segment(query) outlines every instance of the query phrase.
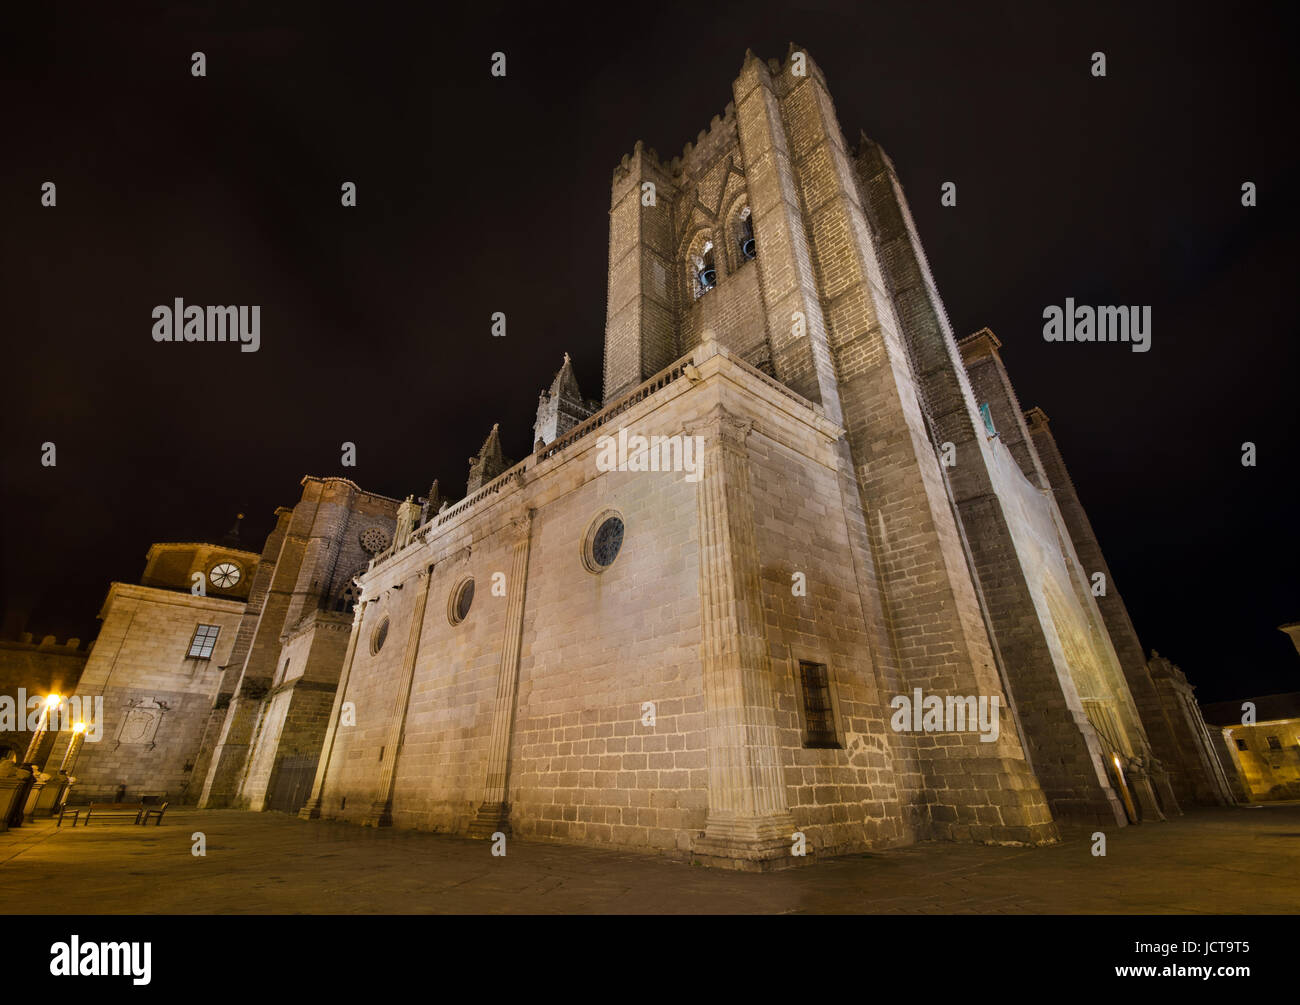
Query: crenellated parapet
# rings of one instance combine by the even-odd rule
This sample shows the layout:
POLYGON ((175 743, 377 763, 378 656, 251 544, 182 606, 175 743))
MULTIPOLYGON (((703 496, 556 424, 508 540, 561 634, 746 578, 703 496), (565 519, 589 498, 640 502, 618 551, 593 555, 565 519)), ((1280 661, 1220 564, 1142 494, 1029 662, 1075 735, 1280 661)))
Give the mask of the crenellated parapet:
POLYGON ((708 128, 700 130, 694 142, 685 143, 681 154, 672 158, 668 166, 675 183, 679 185, 686 184, 712 165, 716 160, 734 148, 738 142, 735 102, 728 102, 721 116, 714 114, 708 128))

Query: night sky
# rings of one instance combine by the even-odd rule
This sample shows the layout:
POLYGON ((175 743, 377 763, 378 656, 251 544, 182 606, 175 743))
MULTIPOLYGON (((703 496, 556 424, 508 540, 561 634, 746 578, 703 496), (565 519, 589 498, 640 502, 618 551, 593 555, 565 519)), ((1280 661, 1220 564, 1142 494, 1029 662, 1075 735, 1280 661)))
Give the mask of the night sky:
POLYGON ((1297 420, 1295 65, 1283 5, 1083 5, 1077 14, 1026 4, 695 5, 461 6, 456 21, 385 5, 258 3, 151 9, 126 5, 9 5, 0 37, 4 106, 0 199, 4 318, 3 605, 11 628, 89 639, 110 580, 138 580, 151 542, 218 539, 243 511, 246 547, 259 551, 277 506, 295 504, 302 475, 343 475, 384 496, 422 495, 435 476, 449 495, 463 493, 468 459, 497 421, 511 458, 529 454, 537 397, 569 351, 585 394, 600 396, 611 170, 640 138, 668 160, 725 108, 746 50, 783 59, 793 40, 824 69, 848 141, 865 129, 894 158, 956 334, 992 327, 1024 407, 1044 407, 1144 644, 1180 662, 1204 701, 1300 689, 1300 660, 1278 624, 1300 619, 1300 563, 1293 482, 1297 420), (1153 348, 1045 343, 1042 310, 1071 296, 1079 303, 1151 305, 1153 348), (189 304, 261 304, 261 347, 153 342, 151 310, 179 296, 189 304), (957 208, 939 206, 942 182, 958 183, 957 208), (358 208, 340 207, 342 182, 357 183, 358 208), (490 55, 507 53, 507 78, 490 77, 490 55), (490 336, 492 312, 508 314, 507 338, 490 336), (342 442, 357 443, 358 466, 340 467, 342 442), (40 206, 42 182, 57 183, 57 208, 40 206), (1256 182, 1259 206, 1242 208, 1242 182, 1256 182), (191 52, 206 53, 207 77, 191 77, 191 52), (1256 442, 1258 466, 1241 466, 1241 443, 1256 442), (1093 51, 1106 52, 1107 77, 1090 76, 1093 51), (57 467, 41 467, 42 442, 56 443, 57 467))

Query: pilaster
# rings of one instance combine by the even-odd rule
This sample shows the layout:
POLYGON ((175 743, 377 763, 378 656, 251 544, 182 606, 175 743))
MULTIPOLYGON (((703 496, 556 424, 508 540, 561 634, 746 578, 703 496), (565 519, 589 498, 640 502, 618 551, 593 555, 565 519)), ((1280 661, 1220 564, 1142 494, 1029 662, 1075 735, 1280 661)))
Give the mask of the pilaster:
POLYGON ((483 801, 469 828, 469 837, 488 838, 497 831, 509 833, 509 807, 507 802, 510 747, 514 728, 533 511, 529 509, 509 524, 509 531, 514 535, 508 584, 506 624, 503 639, 483 801))
POLYGON ((704 837, 694 842, 696 855, 733 868, 752 869, 792 864, 789 847, 795 827, 789 812, 780 762, 773 705, 772 671, 763 618, 758 548, 754 522, 746 440, 752 425, 718 406, 692 434, 704 436, 703 475, 697 492, 701 565, 701 654, 708 749, 709 807, 704 837))
POLYGON ((363 599, 355 605, 353 622, 341 676, 331 711, 328 729, 311 794, 298 814, 301 819, 315 819, 320 817, 325 785, 339 728, 341 711, 346 695, 360 635, 360 629, 369 600, 363 599))
POLYGON ((431 565, 417 573, 418 588, 412 605, 411 622, 403 658, 402 671, 391 708, 384 721, 389 724, 376 787, 376 797, 362 824, 366 826, 384 827, 392 825, 392 807, 396 766, 404 733, 415 666, 426 610, 432 570, 431 565))

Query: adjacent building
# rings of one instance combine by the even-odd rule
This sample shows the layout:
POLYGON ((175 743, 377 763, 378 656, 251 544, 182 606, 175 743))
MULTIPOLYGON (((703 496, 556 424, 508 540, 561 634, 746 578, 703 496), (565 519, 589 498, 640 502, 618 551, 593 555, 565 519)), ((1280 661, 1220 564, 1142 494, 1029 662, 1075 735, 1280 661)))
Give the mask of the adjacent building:
MULTIPOLYGON (((92 724, 69 772, 77 778, 76 793, 80 801, 165 793, 173 797, 188 790, 192 782, 198 741, 234 644, 259 562, 258 554, 238 548, 237 537, 222 543, 164 543, 151 546, 139 583, 113 582, 99 613, 101 628, 74 693, 84 707, 102 707, 102 722, 92 724)), ((46 767, 60 764, 73 733, 60 731, 46 767)))

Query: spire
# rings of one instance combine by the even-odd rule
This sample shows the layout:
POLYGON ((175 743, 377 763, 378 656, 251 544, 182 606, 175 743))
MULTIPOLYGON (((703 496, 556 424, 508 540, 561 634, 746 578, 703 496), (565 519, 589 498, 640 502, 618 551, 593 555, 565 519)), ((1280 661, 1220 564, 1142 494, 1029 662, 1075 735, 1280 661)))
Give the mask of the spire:
POLYGON ((494 424, 478 455, 469 459, 470 468, 467 483, 467 493, 472 493, 511 467, 515 463, 505 457, 500 443, 499 424, 494 424))
POLYGON ((435 478, 427 492, 427 496, 420 500, 421 506, 420 521, 421 525, 439 513, 445 502, 439 488, 439 481, 435 478))
POLYGON ((567 432, 600 409, 599 402, 588 400, 582 395, 570 357, 566 351, 561 367, 554 377, 549 389, 540 394, 534 432, 534 451, 567 432))
POLYGON ((440 491, 438 481, 435 477, 428 491, 426 499, 428 511, 434 513, 438 512, 440 506, 443 500, 443 497, 440 491))
POLYGON ((573 399, 582 400, 581 392, 574 372, 569 354, 564 352, 562 368, 557 372, 549 391, 552 397, 563 396, 573 399))
POLYGON ((240 534, 240 523, 244 517, 244 513, 238 513, 235 522, 230 529, 219 542, 222 546, 234 549, 242 549, 243 543, 240 534))
POLYGON ((505 462, 501 447, 499 431, 499 424, 494 424, 477 457, 480 462, 505 462))

